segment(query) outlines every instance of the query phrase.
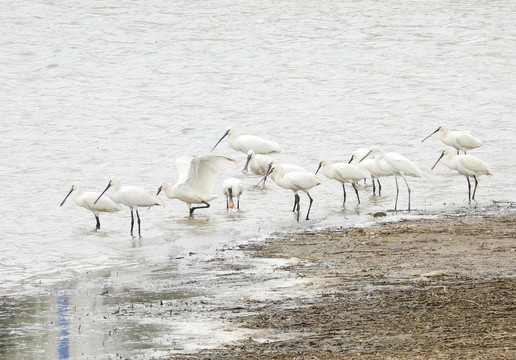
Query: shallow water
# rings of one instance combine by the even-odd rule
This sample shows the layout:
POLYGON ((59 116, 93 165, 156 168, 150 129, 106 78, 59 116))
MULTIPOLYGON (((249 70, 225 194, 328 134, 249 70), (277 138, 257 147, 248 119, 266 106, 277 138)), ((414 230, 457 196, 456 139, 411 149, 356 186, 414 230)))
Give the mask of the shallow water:
MULTIPOLYGON (((512 1, 463 3, 384 1, 345 2, 337 1, 230 2, 223 5, 211 2, 45 2, 22 1, 5 5, 1 16, 5 31, 0 32, 0 94, 2 99, 0 184, 3 236, 0 255, 2 353, 11 358, 106 356, 122 351, 125 356, 138 353, 149 344, 139 338, 113 338, 106 329, 78 334, 78 326, 64 327, 58 318, 84 318, 88 308, 106 309, 104 290, 121 297, 138 290, 144 299, 166 288, 170 298, 218 296, 228 290, 210 286, 221 258, 226 260, 226 248, 279 231, 295 231, 310 228, 357 225, 373 220, 370 214, 394 208, 394 179, 383 180, 383 197, 372 197, 370 187, 361 191, 360 207, 350 186, 346 208, 341 207, 341 184, 326 180, 310 194, 315 198, 310 221, 296 223, 291 211, 293 194, 270 183, 264 192, 251 190, 260 178, 240 173, 246 155, 231 150, 225 139, 214 151, 239 160, 235 173, 219 176, 214 192, 221 194, 208 210, 198 210, 192 220, 184 203, 167 199, 165 208, 142 209, 142 239, 129 237, 129 210, 101 216, 102 230, 94 231, 94 217, 69 199, 61 209, 59 205, 75 180, 82 180, 86 191, 102 191, 114 174, 126 184, 141 186, 154 193, 163 180, 174 183, 178 174, 173 161, 180 156, 207 154, 228 125, 275 140, 282 146, 281 161, 294 163, 315 171, 322 156, 346 161, 355 149, 376 144, 407 156, 427 172, 429 179, 410 179, 413 209, 418 213, 473 206, 484 207, 495 201, 516 201, 511 189, 516 179, 513 167, 516 151, 513 145, 516 80, 514 15, 516 6, 512 1), (421 140, 446 121, 452 129, 470 129, 485 145, 471 152, 491 165, 494 176, 480 178, 476 204, 468 205, 466 180, 441 165, 430 172, 442 146, 436 134, 422 144, 421 140), (220 184, 228 176, 241 177, 246 185, 239 212, 226 212, 220 184), (96 345, 102 335, 112 342, 101 351, 96 345), (166 268, 162 281, 155 283, 155 272, 166 268), (191 283, 201 276, 204 284, 191 283)), ((178 329, 168 329, 171 338, 158 340, 160 349, 187 348, 207 341, 193 339, 178 329)), ((125 324, 128 333, 160 332, 160 324, 125 324)), ((267 292, 258 286, 237 288, 244 293, 267 292)), ((407 196, 402 183, 399 208, 406 208, 407 196)), ((269 271, 282 264, 267 264, 252 271, 269 271)), ((302 212, 307 210, 307 198, 302 194, 302 212)))

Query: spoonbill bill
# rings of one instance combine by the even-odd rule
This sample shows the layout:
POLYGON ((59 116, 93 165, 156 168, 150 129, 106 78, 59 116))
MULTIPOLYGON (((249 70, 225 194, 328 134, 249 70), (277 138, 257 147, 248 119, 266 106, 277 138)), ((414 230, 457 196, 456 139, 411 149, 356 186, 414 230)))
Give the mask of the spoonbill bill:
POLYGON ((273 162, 272 157, 262 154, 256 154, 251 148, 247 153, 247 159, 244 167, 241 173, 245 174, 248 172, 248 168, 255 174, 261 176, 265 176, 266 173, 269 167, 269 164, 273 162))
POLYGON ((321 180, 315 175, 305 170, 298 170, 286 171, 283 165, 275 164, 270 167, 263 180, 264 182, 269 175, 277 185, 283 188, 291 190, 294 192, 295 198, 293 212, 297 212, 297 221, 299 221, 300 209, 300 198, 298 192, 301 191, 305 192, 309 198, 310 202, 306 216, 306 220, 309 220, 309 215, 313 200, 309 193, 312 188, 320 184, 321 180))
POLYGON ((360 204, 360 200, 358 190, 356 186, 356 182, 367 178, 371 176, 369 172, 361 167, 357 166, 347 163, 341 163, 333 162, 329 159, 323 159, 319 164, 319 165, 315 173, 316 175, 322 166, 323 173, 327 178, 339 181, 342 185, 343 193, 343 206, 345 206, 346 196, 345 183, 351 183, 355 191, 358 200, 358 204, 360 204))
POLYGON ((83 207, 89 210, 94 214, 96 221, 96 229, 100 229, 100 225, 99 214, 102 212, 116 212, 122 210, 122 206, 121 206, 108 198, 102 198, 99 202, 95 202, 99 195, 98 193, 90 192, 83 192, 83 185, 79 180, 72 185, 71 189, 64 199, 60 204, 60 206, 63 206, 68 197, 73 193, 73 200, 76 205, 83 207))
POLYGON ((381 170, 393 174, 395 178, 397 191, 394 209, 396 212, 399 193, 398 176, 400 176, 404 179, 408 192, 408 211, 410 211, 411 190, 405 176, 420 177, 426 177, 426 174, 410 160, 398 153, 392 152, 385 153, 381 147, 377 146, 373 146, 368 152, 360 161, 361 161, 371 154, 375 154, 375 165, 381 170))
POLYGON ((217 174, 221 172, 226 172, 232 169, 237 162, 236 160, 222 156, 212 155, 198 156, 200 157, 185 156, 178 158, 175 162, 179 172, 179 176, 176 184, 172 186, 165 182, 160 185, 157 194, 163 190, 166 196, 171 199, 178 199, 186 203, 189 209, 189 216, 192 216, 194 210, 202 208, 210 208, 209 202, 219 197, 211 193, 217 174), (192 204, 204 204, 204 206, 192 207, 192 204))
POLYGON ((229 135, 228 141, 231 148, 235 149, 234 150, 243 152, 247 154, 249 150, 253 150, 257 154, 266 154, 277 153, 281 152, 279 145, 275 142, 268 140, 262 138, 257 136, 251 135, 239 135, 237 129, 233 127, 229 127, 224 134, 211 150, 212 152, 216 147, 225 137, 229 135))
POLYGON ((111 200, 117 203, 120 203, 127 206, 131 211, 131 236, 133 236, 134 220, 133 209, 136 212, 138 225, 138 234, 141 239, 141 223, 138 211, 139 207, 163 206, 164 202, 158 197, 139 187, 131 186, 121 186, 121 180, 117 177, 113 177, 109 182, 106 188, 98 197, 93 204, 95 204, 100 201, 102 196, 109 190, 108 195, 111 200))
POLYGON ((354 151, 350 159, 349 163, 360 167, 368 171, 372 180, 373 188, 373 195, 376 195, 375 179, 378 185, 378 195, 381 196, 381 184, 379 178, 392 175, 392 172, 383 171, 376 166, 374 158, 364 158, 368 152, 369 149, 365 148, 360 148, 354 151), (364 159, 360 161, 363 157, 364 159))
POLYGON ((431 136, 436 133, 440 131, 440 140, 446 145, 454 147, 457 151, 458 154, 461 149, 465 154, 466 151, 474 149, 482 146, 482 142, 477 138, 472 135, 466 131, 449 131, 449 125, 443 124, 432 133, 422 140, 422 143, 431 136))
POLYGON ((466 177, 468 185, 468 201, 475 200, 475 195, 478 184, 477 177, 484 175, 492 175, 492 171, 488 165, 476 157, 471 155, 457 155, 451 146, 446 146, 438 159, 431 169, 433 170, 437 164, 443 157, 445 158, 444 163, 450 170, 455 170, 460 174, 466 177), (475 181, 475 187, 472 196, 471 193, 471 185, 469 177, 473 177, 475 181))
POLYGON ((232 210, 235 206, 233 198, 236 197, 237 199, 237 210, 239 210, 240 197, 243 192, 243 185, 241 180, 236 178, 227 178, 223 183, 223 192, 226 197, 226 208, 228 211, 230 207, 232 210))

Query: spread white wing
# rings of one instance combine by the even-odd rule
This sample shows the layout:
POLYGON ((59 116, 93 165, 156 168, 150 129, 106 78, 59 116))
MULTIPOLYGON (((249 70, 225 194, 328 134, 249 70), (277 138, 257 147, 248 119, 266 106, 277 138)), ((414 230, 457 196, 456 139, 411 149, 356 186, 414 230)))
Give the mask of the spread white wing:
POLYGON ((216 177, 218 173, 227 172, 231 171, 237 163, 236 160, 222 156, 212 155, 204 155, 206 156, 194 157, 191 159, 188 177, 186 181, 191 187, 203 194, 207 194, 211 193, 216 177))
POLYGON ((188 178, 189 173, 191 165, 191 162, 193 158, 192 156, 183 156, 175 160, 175 163, 178 170, 178 178, 177 183, 181 183, 185 182, 188 178))

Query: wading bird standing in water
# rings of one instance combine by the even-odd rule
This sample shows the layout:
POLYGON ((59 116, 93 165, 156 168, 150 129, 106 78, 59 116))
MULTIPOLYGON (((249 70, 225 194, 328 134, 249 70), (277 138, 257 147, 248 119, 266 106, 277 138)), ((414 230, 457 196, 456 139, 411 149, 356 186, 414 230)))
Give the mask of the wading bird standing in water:
POLYGON ((134 220, 133 209, 136 212, 138 225, 138 234, 141 238, 140 220, 138 208, 143 207, 159 206, 164 205, 164 202, 158 197, 141 188, 132 186, 121 186, 121 180, 117 177, 113 177, 110 181, 105 189, 94 202, 95 204, 100 201, 102 196, 109 190, 108 195, 110 199, 117 203, 120 203, 127 206, 131 211, 131 236, 133 236, 134 220))
POLYGON ((379 178, 392 175, 392 172, 384 171, 381 170, 376 166, 374 158, 362 158, 367 155, 369 149, 365 148, 359 148, 353 153, 349 161, 350 164, 356 165, 366 170, 370 173, 373 187, 373 195, 376 195, 375 179, 378 186, 378 196, 381 196, 381 184, 379 178))
POLYGON ((452 147, 446 146, 442 152, 441 155, 432 168, 432 171, 437 164, 443 157, 445 158, 444 163, 449 169, 458 171, 462 175, 466 177, 468 185, 468 197, 469 201, 474 200, 478 183, 477 177, 484 175, 493 175, 490 167, 479 159, 471 155, 457 155, 452 147), (475 184, 474 190, 472 196, 471 189, 471 185, 469 177, 473 177, 475 184))
POLYGON ((212 155, 206 155, 198 157, 186 156, 179 158, 175 162, 179 172, 179 177, 175 185, 172 186, 165 182, 160 185, 157 194, 163 191, 168 198, 175 199, 185 202, 189 209, 189 216, 192 216, 194 210, 202 208, 210 208, 209 202, 219 197, 211 193, 217 174, 221 172, 226 172, 232 169, 237 162, 236 160, 222 156, 212 155), (192 207, 192 204, 202 204, 205 206, 192 207))
POLYGON ((396 212, 399 193, 398 176, 401 176, 404 180, 406 184, 408 192, 408 211, 410 211, 411 191, 405 176, 420 177, 426 176, 426 174, 411 161, 398 153, 392 152, 385 153, 379 146, 373 146, 361 160, 361 161, 371 154, 375 154, 375 163, 378 168, 383 171, 392 173, 395 177, 397 193, 396 194, 396 200, 394 209, 396 212))
POLYGON ((300 198, 297 192, 302 191, 306 193, 310 201, 305 220, 309 220, 309 216, 313 200, 309 193, 310 190, 321 183, 320 179, 316 175, 304 170, 297 170, 287 171, 281 164, 271 164, 270 168, 261 182, 262 184, 261 188, 263 189, 267 177, 270 176, 277 185, 283 188, 291 190, 294 192, 295 198, 293 212, 297 212, 297 221, 299 221, 300 211, 300 198))
POLYGON ((229 127, 224 134, 211 150, 212 152, 220 142, 227 136, 229 136, 228 140, 230 147, 237 151, 243 152, 247 154, 249 150, 253 150, 257 154, 266 154, 277 153, 281 152, 281 149, 277 143, 269 140, 264 139, 260 137, 252 135, 239 135, 237 129, 233 127, 229 127))
POLYGON ((79 180, 72 185, 71 189, 59 206, 63 206, 68 197, 73 193, 73 200, 76 205, 83 207, 89 210, 94 214, 96 221, 96 230, 100 229, 100 225, 99 214, 102 212, 116 212, 122 210, 122 206, 108 198, 103 198, 96 202, 95 200, 99 197, 99 193, 89 192, 83 192, 83 185, 79 180))
POLYGON ((461 149, 466 155, 466 151, 474 149, 482 146, 482 142, 477 138, 472 135, 466 131, 449 131, 448 125, 444 124, 421 141, 423 142, 431 136, 436 133, 440 131, 440 138, 443 143, 456 149, 458 154, 461 149))
POLYGON ((232 208, 231 209, 235 207, 234 200, 235 196, 237 200, 237 210, 239 210, 240 197, 243 192, 243 188, 242 181, 236 178, 227 178, 223 183, 223 192, 226 197, 226 209, 232 208))
POLYGON ((359 181, 370 177, 370 173, 366 170, 358 166, 346 163, 335 163, 328 159, 324 159, 320 162, 315 175, 322 167, 323 173, 327 178, 339 181, 342 185, 343 193, 343 206, 345 206, 346 198, 345 183, 351 183, 355 191, 359 205, 360 201, 358 190, 356 184, 359 181))

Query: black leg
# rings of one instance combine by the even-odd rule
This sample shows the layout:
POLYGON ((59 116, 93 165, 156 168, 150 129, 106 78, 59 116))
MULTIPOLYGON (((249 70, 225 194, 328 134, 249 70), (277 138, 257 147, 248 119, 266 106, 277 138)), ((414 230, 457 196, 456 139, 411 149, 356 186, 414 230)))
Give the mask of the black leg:
POLYGON ((378 185, 378 196, 381 196, 381 185, 379 179, 377 179, 378 185))
POLYGON ((134 219, 133 211, 131 208, 131 233, 130 231, 131 235, 132 237, 133 235, 134 219))
MULTIPOLYGON (((356 183, 352 183, 352 185, 354 189, 357 196, 358 202, 358 204, 360 204, 360 200, 358 190, 355 184, 356 183)), ((374 181, 373 179, 373 183, 374 185, 374 181)))
POLYGON ((472 197, 472 200, 475 200, 475 196, 477 187, 478 185, 478 181, 476 177, 477 176, 473 176, 473 177, 475 181, 475 186, 472 197))
POLYGON ((307 195, 309 197, 310 201, 309 206, 306 217, 306 220, 309 220, 309 215, 310 211, 313 201, 313 200, 308 192, 307 195))
POLYGON ((292 212, 295 212, 296 211, 296 207, 298 202, 298 195, 296 194, 295 193, 294 204, 292 212))
MULTIPOLYGON (((229 209, 229 201, 227 196, 226 198, 226 206, 227 212, 229 209)), ((190 216, 191 214, 191 213, 194 211, 191 211, 190 216)))
POLYGON ((96 215, 95 214, 96 222, 96 228, 97 230, 100 229, 100 221, 98 216, 96 215))
POLYGON ((205 206, 193 207, 190 208, 190 216, 192 216, 193 212, 197 209, 207 208, 211 207, 209 206, 211 205, 206 202, 202 202, 206 205, 205 206))
POLYGON ((239 210, 239 197, 237 197, 237 210, 239 210))
POLYGON ((470 203, 471 201, 471 186, 470 181, 468 176, 466 176, 467 181, 468 185, 468 199, 470 203))
POLYGON ((295 201, 294 208, 297 212, 297 221, 299 222, 300 205, 300 198, 298 194, 295 194, 295 201))
POLYGON ((343 182, 342 186, 343 192, 343 206, 345 206, 346 198, 345 184, 343 182))
POLYGON ((373 196, 377 194, 376 193, 375 180, 376 179, 372 178, 373 190, 373 196))
POLYGON ((141 238, 141 234, 140 225, 141 224, 139 214, 137 209, 136 211, 138 226, 138 230, 139 238, 141 238))

